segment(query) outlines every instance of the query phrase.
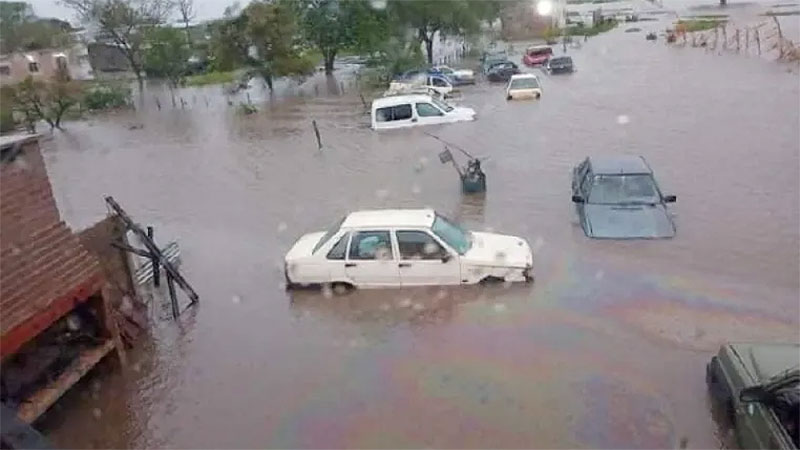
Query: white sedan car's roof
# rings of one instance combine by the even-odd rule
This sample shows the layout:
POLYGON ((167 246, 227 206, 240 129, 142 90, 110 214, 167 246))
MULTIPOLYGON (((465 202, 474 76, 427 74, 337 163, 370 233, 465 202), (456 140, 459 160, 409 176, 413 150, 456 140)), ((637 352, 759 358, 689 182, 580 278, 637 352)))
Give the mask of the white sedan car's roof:
POLYGON ((534 74, 527 73, 523 73, 521 74, 515 74, 511 76, 510 81, 516 80, 519 79, 529 79, 533 78, 534 79, 538 79, 538 77, 534 74))
POLYGON ((434 221, 435 213, 433 209, 383 209, 381 210, 365 210, 353 212, 346 217, 341 226, 343 228, 385 227, 430 227, 434 221))

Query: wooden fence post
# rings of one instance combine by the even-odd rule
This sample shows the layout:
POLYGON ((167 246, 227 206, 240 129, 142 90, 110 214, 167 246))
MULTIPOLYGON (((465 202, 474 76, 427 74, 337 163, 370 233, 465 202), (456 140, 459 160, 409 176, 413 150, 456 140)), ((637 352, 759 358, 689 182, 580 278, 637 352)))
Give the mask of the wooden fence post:
POLYGON ((759 29, 756 29, 755 32, 755 38, 757 46, 758 54, 759 55, 761 55, 760 36, 760 34, 759 29))

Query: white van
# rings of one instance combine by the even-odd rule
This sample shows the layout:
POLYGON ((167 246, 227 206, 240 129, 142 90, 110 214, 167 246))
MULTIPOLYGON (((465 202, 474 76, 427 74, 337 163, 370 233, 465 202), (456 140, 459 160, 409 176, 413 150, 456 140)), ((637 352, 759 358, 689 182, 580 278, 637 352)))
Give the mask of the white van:
POLYGON ((445 102, 429 95, 415 94, 413 95, 400 95, 373 99, 371 111, 371 127, 375 130, 388 129, 474 120, 475 112, 472 108, 452 106, 445 102))

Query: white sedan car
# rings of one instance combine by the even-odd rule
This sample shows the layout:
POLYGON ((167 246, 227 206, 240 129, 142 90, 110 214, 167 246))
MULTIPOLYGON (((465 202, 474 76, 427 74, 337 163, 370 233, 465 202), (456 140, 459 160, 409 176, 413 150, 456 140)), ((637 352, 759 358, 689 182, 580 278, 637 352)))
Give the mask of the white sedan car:
POLYGON ((533 254, 529 245, 523 238, 492 233, 467 231, 430 209, 372 210, 353 212, 337 222, 329 230, 306 234, 298 239, 285 257, 285 270, 288 287, 311 285, 329 285, 333 287, 383 287, 474 284, 484 281, 532 281, 533 254))
POLYGON ((507 100, 518 99, 539 99, 542 94, 542 88, 537 75, 525 73, 512 75, 507 86, 506 93, 507 100))

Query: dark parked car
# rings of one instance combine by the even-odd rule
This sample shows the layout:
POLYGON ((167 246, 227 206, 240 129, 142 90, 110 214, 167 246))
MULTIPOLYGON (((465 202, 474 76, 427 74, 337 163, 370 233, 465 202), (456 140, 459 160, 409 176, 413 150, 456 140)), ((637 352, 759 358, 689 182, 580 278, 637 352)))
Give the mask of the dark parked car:
POLYGON ((496 64, 503 62, 508 61, 508 53, 504 50, 492 50, 484 53, 481 58, 481 69, 484 74, 488 73, 489 68, 496 64))
POLYGON ((706 380, 711 396, 714 410, 722 420, 724 428, 732 427, 739 447, 749 449, 797 449, 800 445, 798 431, 800 423, 800 344, 733 343, 723 345, 706 367, 706 380))
POLYGON ((562 73, 570 73, 574 71, 574 68, 572 58, 569 56, 559 56, 550 58, 546 64, 546 67, 549 73, 553 74, 562 73))
POLYGON ((665 204, 677 201, 675 196, 662 194, 653 176, 653 172, 642 156, 615 156, 593 157, 587 158, 573 169, 572 186, 572 200, 575 204, 583 230, 588 237, 597 238, 625 239, 638 238, 669 238, 675 236, 675 226, 665 204))
POLYGON ((512 75, 521 73, 518 67, 515 63, 508 61, 504 61, 493 65, 487 70, 487 79, 492 82, 505 82, 509 81, 512 75))

